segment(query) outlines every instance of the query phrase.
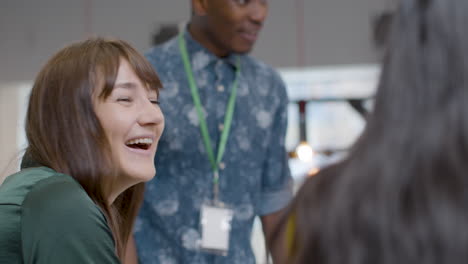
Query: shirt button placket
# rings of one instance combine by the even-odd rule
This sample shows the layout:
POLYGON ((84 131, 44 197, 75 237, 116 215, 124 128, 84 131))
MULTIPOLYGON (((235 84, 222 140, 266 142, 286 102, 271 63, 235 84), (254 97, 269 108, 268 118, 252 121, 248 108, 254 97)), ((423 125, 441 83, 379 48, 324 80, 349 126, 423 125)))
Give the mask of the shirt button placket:
POLYGON ((220 170, 224 170, 226 167, 225 163, 224 162, 220 162, 219 164, 219 168, 220 170))

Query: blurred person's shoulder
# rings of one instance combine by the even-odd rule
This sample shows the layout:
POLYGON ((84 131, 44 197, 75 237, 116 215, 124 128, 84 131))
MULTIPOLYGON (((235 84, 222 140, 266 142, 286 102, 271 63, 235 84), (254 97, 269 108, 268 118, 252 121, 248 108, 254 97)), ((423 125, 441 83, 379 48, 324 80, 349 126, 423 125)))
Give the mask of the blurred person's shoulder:
POLYGON ((174 60, 174 56, 180 56, 178 44, 177 37, 174 37, 161 44, 153 46, 149 50, 145 52, 145 56, 153 66, 157 69, 164 66, 168 65, 168 62, 174 60))
POLYGON ((275 68, 260 60, 250 55, 244 55, 242 62, 242 74, 247 81, 250 85, 254 85, 255 89, 261 94, 266 96, 271 99, 273 97, 279 98, 283 105, 287 101, 288 95, 287 97, 286 87, 285 83, 279 73, 275 68))
POLYGON ((259 59, 252 56, 253 55, 245 54, 243 58, 242 70, 243 74, 248 74, 253 77, 254 76, 258 78, 262 78, 262 81, 270 82, 274 82, 284 84, 284 83, 280 75, 276 69, 270 65, 259 59))

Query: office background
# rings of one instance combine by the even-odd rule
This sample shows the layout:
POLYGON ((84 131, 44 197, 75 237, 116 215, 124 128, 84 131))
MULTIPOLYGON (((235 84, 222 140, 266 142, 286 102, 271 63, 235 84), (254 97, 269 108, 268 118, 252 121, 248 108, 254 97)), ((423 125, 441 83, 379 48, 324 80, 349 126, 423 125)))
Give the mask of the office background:
MULTIPOLYGON (((27 98, 33 80, 40 68, 53 53, 71 42, 95 35, 123 38, 144 53, 151 45, 152 37, 162 25, 183 23, 190 15, 190 0, 0 0, 0 146, 0 184, 4 176, 16 169, 22 148, 25 143, 23 127, 27 98)), ((379 53, 372 43, 373 25, 379 15, 394 8, 395 0, 269 0, 270 11, 263 30, 252 54, 256 57, 278 69, 285 78, 290 96, 298 100, 306 88, 315 96, 365 96, 371 94, 377 80, 379 53)), ((329 129, 322 133, 310 129, 316 144, 329 145, 339 137, 343 144, 350 144, 359 133, 365 123, 348 106, 337 103, 330 108, 342 110, 327 112, 330 105, 311 106, 308 110, 309 127, 318 127, 327 122, 329 129), (337 136, 328 132, 341 129, 349 132, 337 136)), ((296 143, 298 115, 294 103, 290 107, 289 149, 296 143)), ((260 246, 262 237, 254 235, 253 243, 260 246)), ((299 169, 308 169, 296 164, 297 173, 304 173, 299 169)), ((256 253, 262 255, 261 245, 256 253)))

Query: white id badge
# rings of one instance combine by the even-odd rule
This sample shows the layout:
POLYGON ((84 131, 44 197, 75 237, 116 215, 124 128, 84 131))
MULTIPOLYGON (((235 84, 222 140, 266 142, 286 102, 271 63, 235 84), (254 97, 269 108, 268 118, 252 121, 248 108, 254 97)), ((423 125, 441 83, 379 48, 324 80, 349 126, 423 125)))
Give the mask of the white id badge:
POLYGON ((201 208, 201 215, 200 213, 201 221, 201 231, 200 248, 205 251, 215 254, 226 256, 228 252, 229 246, 229 242, 231 227, 231 223, 233 215, 233 211, 230 209, 223 206, 216 206, 208 204, 203 204, 201 208))

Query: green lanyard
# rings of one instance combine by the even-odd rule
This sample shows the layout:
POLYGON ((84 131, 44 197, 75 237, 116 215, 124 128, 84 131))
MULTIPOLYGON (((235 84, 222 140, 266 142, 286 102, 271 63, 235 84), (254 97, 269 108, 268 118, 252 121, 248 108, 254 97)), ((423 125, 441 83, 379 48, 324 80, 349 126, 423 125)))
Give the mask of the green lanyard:
POLYGON ((219 173, 218 169, 224 153, 231 125, 236 101, 238 81, 240 73, 240 62, 239 57, 237 57, 235 79, 232 85, 231 93, 227 107, 225 117, 223 129, 219 143, 217 155, 215 159, 205 118, 203 113, 197 86, 193 76, 193 74, 185 41, 184 36, 185 31, 181 31, 178 37, 180 53, 183 61, 186 74, 190 87, 193 100, 199 119, 201 133, 211 166, 213 170, 214 196, 214 201, 218 201, 219 183, 219 173))

